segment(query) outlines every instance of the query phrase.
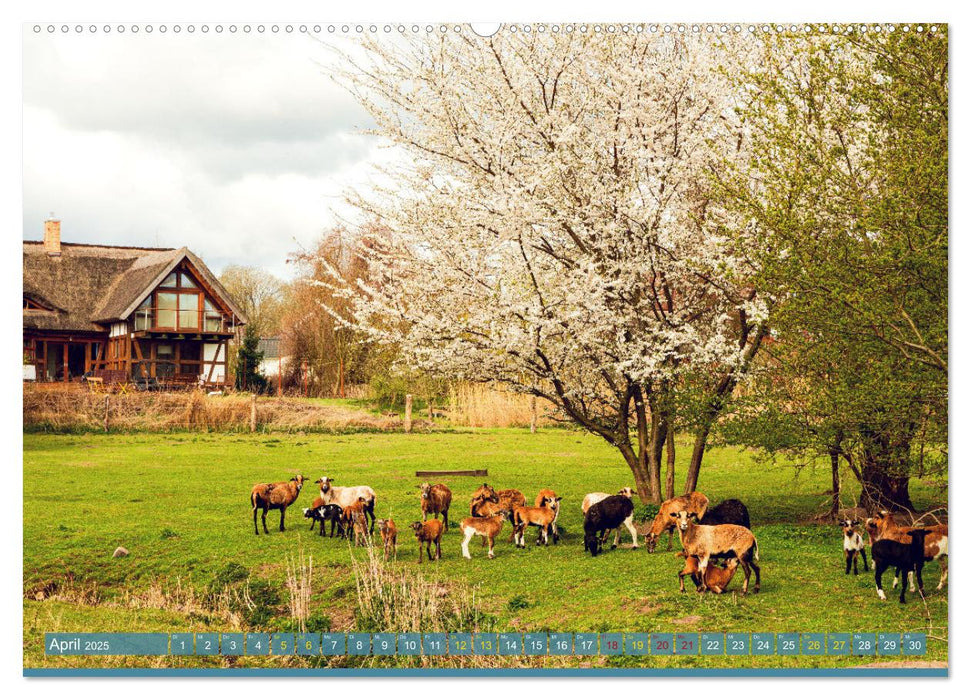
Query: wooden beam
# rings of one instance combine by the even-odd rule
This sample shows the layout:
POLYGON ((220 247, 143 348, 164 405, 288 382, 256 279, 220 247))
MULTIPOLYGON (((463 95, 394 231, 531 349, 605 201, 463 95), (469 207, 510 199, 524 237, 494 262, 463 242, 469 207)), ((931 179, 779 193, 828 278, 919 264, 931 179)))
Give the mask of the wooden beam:
POLYGON ((429 477, 440 476, 465 476, 488 477, 488 469, 477 469, 475 470, 444 470, 440 471, 420 470, 415 472, 416 477, 431 476, 429 477))

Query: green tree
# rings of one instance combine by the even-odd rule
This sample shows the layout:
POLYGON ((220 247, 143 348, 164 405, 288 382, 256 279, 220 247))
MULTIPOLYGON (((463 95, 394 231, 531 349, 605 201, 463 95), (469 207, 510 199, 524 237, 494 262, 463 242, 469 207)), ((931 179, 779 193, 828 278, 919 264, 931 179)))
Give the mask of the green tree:
POLYGON ((263 352, 258 349, 259 335, 255 326, 247 325, 240 345, 237 350, 235 365, 236 389, 245 390, 257 393, 263 392, 267 385, 267 379, 260 371, 260 365, 263 360, 263 352))

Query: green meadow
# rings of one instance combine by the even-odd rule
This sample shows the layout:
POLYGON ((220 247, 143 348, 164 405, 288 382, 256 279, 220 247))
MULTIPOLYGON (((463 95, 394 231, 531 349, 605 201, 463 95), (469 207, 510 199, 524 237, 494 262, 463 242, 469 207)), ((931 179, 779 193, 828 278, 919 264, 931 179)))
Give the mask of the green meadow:
MULTIPOLYGON (((759 545, 762 592, 741 597, 741 570, 726 595, 679 594, 677 574, 682 562, 662 542, 655 553, 632 549, 625 530, 620 548, 594 558, 583 552, 581 502, 585 493, 632 485, 631 475, 614 450, 598 439, 562 428, 539 431, 500 429, 417 434, 367 433, 340 435, 212 434, 24 435, 24 667, 348 665, 469 665, 454 659, 250 657, 46 657, 43 648, 43 632, 185 632, 298 630, 288 605, 287 568, 309 564, 311 597, 306 624, 310 631, 374 631, 361 613, 352 560, 366 562, 366 550, 311 532, 301 512, 317 494, 311 482, 287 513, 287 531, 278 532, 279 512, 268 514, 269 535, 254 535, 248 494, 254 482, 285 480, 298 471, 313 480, 327 474, 338 485, 369 484, 377 493, 377 517, 393 517, 399 528, 399 551, 390 571, 428 581, 470 616, 454 615, 453 631, 651 632, 927 632, 929 651, 920 661, 947 662, 947 588, 937 592, 938 563, 925 567, 926 604, 910 593, 906 605, 876 599, 872 573, 844 576, 840 531, 836 526, 815 524, 813 517, 827 508, 828 465, 800 467, 732 447, 713 448, 706 457, 698 488, 712 499, 739 498, 748 506, 759 545), (501 535, 494 561, 473 541, 471 562, 462 558, 457 526, 444 535, 442 561, 417 564, 417 545, 407 525, 419 517, 417 469, 465 469, 488 468, 488 482, 498 488, 519 488, 530 502, 540 488, 553 488, 562 498, 560 544, 518 550, 501 535), (111 558, 117 546, 128 548, 130 557, 111 558), (247 591, 233 600, 227 590, 247 591)), ((706 657, 490 659, 488 665, 812 667, 861 665, 887 659, 828 656, 706 657)), ((484 478, 444 477, 453 494, 452 525, 468 514, 468 499, 484 478)), ((930 485, 914 480, 912 492, 918 508, 932 505, 944 497, 930 485)))

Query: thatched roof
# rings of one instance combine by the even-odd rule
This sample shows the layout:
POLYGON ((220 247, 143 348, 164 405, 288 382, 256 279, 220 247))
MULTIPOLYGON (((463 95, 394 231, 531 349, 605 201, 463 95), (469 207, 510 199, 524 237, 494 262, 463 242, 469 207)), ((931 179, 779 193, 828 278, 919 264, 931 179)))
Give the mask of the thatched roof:
POLYGON ((122 247, 62 243, 60 256, 49 256, 40 241, 23 241, 23 294, 52 310, 48 311, 24 310, 23 327, 42 330, 103 331, 106 324, 127 318, 144 299, 178 264, 186 258, 241 322, 245 322, 245 316, 201 259, 186 248, 174 249, 122 247))

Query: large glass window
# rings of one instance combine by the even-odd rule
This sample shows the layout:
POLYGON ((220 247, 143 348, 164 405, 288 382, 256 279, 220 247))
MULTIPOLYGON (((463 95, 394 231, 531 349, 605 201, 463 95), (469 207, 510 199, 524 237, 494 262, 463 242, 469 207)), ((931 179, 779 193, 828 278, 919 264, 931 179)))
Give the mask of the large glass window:
POLYGON ((167 293, 161 292, 156 295, 158 307, 157 327, 164 328, 176 328, 176 320, 178 295, 175 293, 167 293))
POLYGON ((179 293, 179 328, 186 329, 199 329, 199 295, 195 293, 179 293))
POLYGON ((222 314, 208 298, 205 301, 205 326, 204 330, 208 332, 218 332, 222 330, 222 314))
POLYGON ((139 305, 135 315, 135 330, 146 330, 152 327, 152 295, 150 295, 139 305))

